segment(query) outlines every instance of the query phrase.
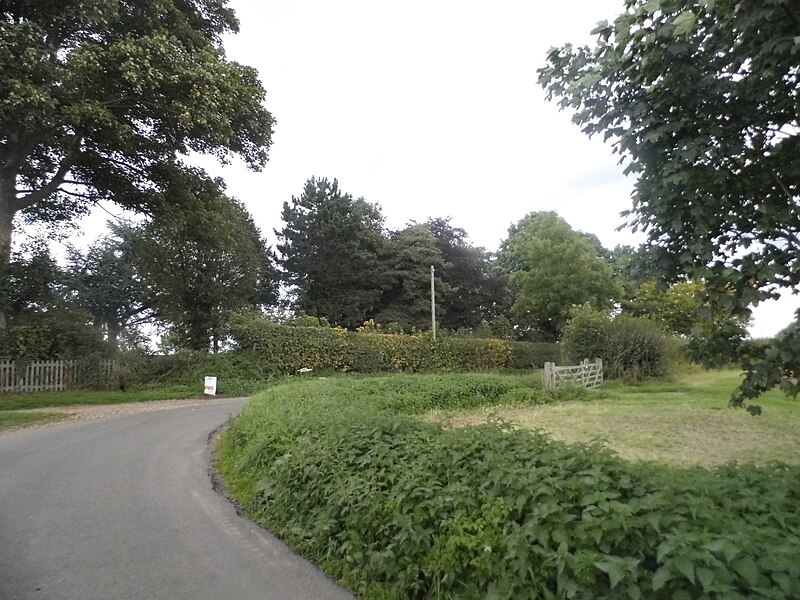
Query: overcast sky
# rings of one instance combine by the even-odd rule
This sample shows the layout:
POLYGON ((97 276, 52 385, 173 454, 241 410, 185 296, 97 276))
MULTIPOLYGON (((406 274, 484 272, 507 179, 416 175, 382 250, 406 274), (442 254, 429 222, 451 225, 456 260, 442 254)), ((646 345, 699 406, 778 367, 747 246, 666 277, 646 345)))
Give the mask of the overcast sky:
MULTIPOLYGON (((558 2, 453 0, 389 2, 341 0, 230 0, 241 22, 241 33, 225 40, 228 57, 257 68, 267 92, 267 107, 278 121, 268 164, 262 173, 250 173, 239 164, 221 168, 208 159, 199 163, 226 180, 229 192, 243 201, 270 242, 274 244, 273 228, 280 228, 281 204, 300 192, 310 176, 338 178, 342 190, 380 204, 391 229, 432 217, 452 217, 453 225, 466 229, 473 243, 495 251, 511 225, 530 211, 555 210, 575 228, 596 234, 607 247, 643 241, 628 231, 615 231, 622 222, 619 213, 630 206, 631 179, 626 179, 610 148, 598 138, 590 140, 570 121, 570 114, 545 101, 535 76, 551 46, 592 41, 588 33, 600 19, 611 19, 622 10, 623 0, 562 0, 558 2)), ((771 335, 790 321, 797 297, 759 311, 752 332, 755 336, 771 335)))

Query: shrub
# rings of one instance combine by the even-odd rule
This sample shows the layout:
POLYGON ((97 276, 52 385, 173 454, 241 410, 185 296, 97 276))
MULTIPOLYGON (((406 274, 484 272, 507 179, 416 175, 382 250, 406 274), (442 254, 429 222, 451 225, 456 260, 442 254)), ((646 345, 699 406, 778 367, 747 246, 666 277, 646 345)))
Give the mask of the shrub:
POLYGON ((604 375, 609 378, 627 378, 639 380, 664 374, 669 354, 667 338, 658 325, 643 317, 634 317, 624 314, 611 318, 605 311, 598 311, 588 306, 577 307, 564 329, 564 351, 568 359, 574 362, 587 358, 601 357, 604 363, 604 375))
POLYGON ((500 423, 449 430, 406 415, 442 406, 455 409, 484 404, 501 404, 536 388, 507 376, 429 375, 311 381, 276 387, 248 405, 223 439, 219 465, 249 514, 364 598, 741 598, 800 598, 800 469, 785 467, 682 470, 626 463, 595 445, 570 446, 500 423))
POLYGON ((511 350, 511 357, 509 366, 514 369, 521 369, 542 368, 545 362, 559 362, 561 359, 561 348, 559 344, 546 342, 530 342, 510 341, 506 342, 511 350))
POLYGON ((0 359, 33 361, 40 360, 55 360, 81 358, 89 354, 108 352, 110 348, 104 343, 100 330, 88 324, 90 317, 86 312, 58 311, 25 314, 20 316, 5 330, 0 330, 0 359))

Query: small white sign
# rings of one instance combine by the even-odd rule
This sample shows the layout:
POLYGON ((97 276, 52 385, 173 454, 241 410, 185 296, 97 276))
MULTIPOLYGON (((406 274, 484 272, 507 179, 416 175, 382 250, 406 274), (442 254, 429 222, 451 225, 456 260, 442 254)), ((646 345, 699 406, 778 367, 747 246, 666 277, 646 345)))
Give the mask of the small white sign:
POLYGON ((216 395, 217 377, 206 376, 204 386, 204 394, 213 396, 216 395))

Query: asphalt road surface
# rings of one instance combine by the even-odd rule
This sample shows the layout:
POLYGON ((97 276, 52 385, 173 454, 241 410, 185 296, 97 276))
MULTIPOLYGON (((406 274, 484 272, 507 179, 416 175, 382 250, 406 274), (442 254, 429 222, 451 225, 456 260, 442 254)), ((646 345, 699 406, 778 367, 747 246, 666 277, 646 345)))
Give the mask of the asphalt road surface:
POLYGON ((207 439, 210 432, 242 407, 243 399, 212 400, 205 404, 13 432, 0 435, 0 600, 101 600, 154 599, 161 600, 340 599, 353 598, 310 563, 293 554, 284 544, 241 517, 227 500, 213 490, 208 473, 207 439))

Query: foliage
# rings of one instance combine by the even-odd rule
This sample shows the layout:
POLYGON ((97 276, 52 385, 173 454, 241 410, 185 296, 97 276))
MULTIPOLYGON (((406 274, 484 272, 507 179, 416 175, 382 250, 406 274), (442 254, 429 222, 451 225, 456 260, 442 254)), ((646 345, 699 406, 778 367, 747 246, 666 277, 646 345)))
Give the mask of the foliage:
POLYGON ((283 229, 275 232, 278 238, 279 264, 283 270, 286 283, 292 286, 296 311, 325 318, 332 324, 353 329, 362 323, 372 314, 384 285, 384 277, 380 259, 385 241, 382 233, 383 219, 379 206, 340 191, 337 180, 311 178, 306 182, 302 194, 283 205, 282 216, 285 225, 283 229))
POLYGON ((510 341, 506 342, 511 349, 511 359, 509 367, 515 369, 521 369, 542 368, 545 362, 560 362, 561 356, 561 347, 559 344, 546 342, 531 342, 510 341))
POLYGON ((512 393, 507 382, 503 394, 497 378, 441 381, 438 377, 399 377, 316 381, 276 387, 247 406, 221 442, 219 463, 227 482, 249 514, 364 598, 683 598, 785 598, 800 595, 800 522, 795 506, 800 493, 798 469, 785 467, 681 470, 630 465, 594 445, 569 446, 499 423, 451 430, 403 415, 444 405, 450 409, 501 404, 512 393))
POLYGON ((428 335, 381 334, 349 332, 342 328, 287 326, 271 323, 259 315, 247 312, 233 316, 231 323, 231 334, 240 351, 244 351, 262 364, 265 371, 274 374, 292 374, 301 369, 367 372, 388 371, 463 370, 502 369, 508 366, 512 352, 507 343, 499 340, 486 340, 445 337, 434 340, 428 335))
POLYGON ((50 252, 44 240, 36 239, 12 255, 10 263, 0 268, 0 310, 10 324, 19 315, 65 307, 63 273, 50 252))
POLYGON ((619 277, 623 286, 627 292, 630 288, 634 290, 650 279, 658 279, 659 274, 653 249, 643 245, 636 247, 625 245, 618 245, 610 252, 609 261, 615 274, 619 277))
POLYGON ((743 347, 740 358, 746 371, 746 378, 731 400, 733 406, 743 406, 749 401, 777 386, 788 394, 794 397, 800 392, 800 371, 796 363, 800 350, 800 321, 796 321, 778 334, 771 343, 751 343, 743 347))
POLYGON ((226 60, 221 38, 238 30, 238 23, 226 0, 196 0, 191 2, 135 0, 123 3, 112 0, 99 0, 88 3, 71 0, 64 2, 3 2, 0 23, 0 99, 0 230, 0 266, 8 262, 13 216, 21 212, 26 219, 49 222, 65 220, 84 212, 99 199, 107 199, 132 210, 149 212, 174 200, 161 192, 182 167, 180 157, 199 151, 226 161, 232 153, 243 158, 249 167, 257 169, 265 165, 274 120, 262 105, 265 94, 254 69, 226 60))
POLYGON ((141 341, 139 325, 154 318, 146 303, 147 287, 140 277, 132 262, 131 240, 129 236, 115 234, 112 227, 112 234, 99 239, 83 253, 74 247, 68 247, 68 265, 65 276, 73 304, 91 314, 93 323, 104 331, 112 351, 120 350, 120 340, 125 350, 138 347, 141 341))
POLYGON ((436 241, 445 264, 439 270, 440 276, 447 287, 441 290, 437 289, 438 304, 445 309, 440 315, 437 311, 437 318, 442 329, 461 329, 476 330, 483 322, 495 321, 508 307, 507 277, 499 274, 495 271, 489 253, 482 248, 472 246, 468 241, 466 231, 451 225, 449 219, 428 219, 426 224, 436 241))
POLYGON ((437 303, 437 320, 448 311, 446 306, 442 306, 441 299, 449 293, 451 287, 442 280, 442 270, 445 265, 443 255, 429 227, 423 224, 412 224, 403 229, 390 234, 383 263, 386 269, 386 286, 376 308, 375 319, 381 323, 395 323, 402 331, 428 330, 431 326, 430 266, 434 266, 438 272, 435 277, 435 286, 440 299, 437 303))
POLYGON ((691 359, 708 367, 716 367, 729 364, 736 359, 738 349, 747 334, 746 328, 750 313, 732 309, 735 300, 730 294, 725 303, 722 296, 718 296, 720 301, 712 304, 707 301, 707 286, 700 282, 680 281, 664 288, 651 278, 640 285, 632 300, 625 304, 624 312, 637 316, 643 316, 663 326, 666 331, 689 338, 688 351, 691 359))
POLYGON ((609 378, 628 378, 638 380, 664 374, 667 363, 669 348, 664 334, 657 324, 643 317, 634 317, 623 314, 611 318, 607 312, 596 310, 589 305, 584 305, 575 309, 570 320, 564 328, 564 354, 573 362, 588 358, 599 357, 603 359, 604 375, 609 378))
POLYGON ((597 247, 575 230, 554 212, 531 213, 509 229, 509 236, 502 244, 498 257, 498 266, 509 273, 515 295, 511 313, 516 325, 545 341, 557 341, 573 306, 588 302, 597 308, 609 307, 618 290, 609 264, 597 255, 597 247))
MULTIPOLYGON (((694 280, 707 281, 712 296, 726 302, 732 290, 737 301, 733 308, 743 311, 758 300, 776 296, 779 288, 800 285, 797 242, 800 231, 800 170, 796 159, 800 145, 798 122, 798 17, 794 1, 746 2, 739 0, 626 0, 626 10, 611 24, 603 22, 593 32, 598 36, 595 48, 566 46, 550 50, 547 65, 538 71, 549 98, 559 98, 560 106, 575 109, 573 120, 588 134, 602 133, 627 164, 626 172, 638 175, 630 224, 647 232, 660 271, 670 279, 687 274, 694 280)), ((748 381, 783 368, 783 376, 790 380, 797 364, 776 360, 768 370, 751 371, 748 381)))
POLYGON ((86 312, 57 309, 44 312, 30 312, 19 316, 4 330, 0 329, 0 359, 29 361, 44 360, 74 359, 97 353, 107 353, 109 349, 103 340, 101 332, 90 324, 91 316, 86 312))
POLYGON ((271 255, 250 215, 241 203, 224 195, 219 187, 222 183, 201 177, 187 177, 171 193, 177 197, 185 196, 181 203, 191 207, 191 211, 163 211, 159 218, 141 226, 118 230, 130 246, 134 267, 149 291, 147 301, 156 311, 160 318, 167 321, 183 338, 187 347, 196 350, 217 350, 220 342, 226 335, 226 318, 231 311, 270 304, 277 299, 277 274, 271 255))

